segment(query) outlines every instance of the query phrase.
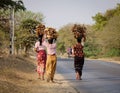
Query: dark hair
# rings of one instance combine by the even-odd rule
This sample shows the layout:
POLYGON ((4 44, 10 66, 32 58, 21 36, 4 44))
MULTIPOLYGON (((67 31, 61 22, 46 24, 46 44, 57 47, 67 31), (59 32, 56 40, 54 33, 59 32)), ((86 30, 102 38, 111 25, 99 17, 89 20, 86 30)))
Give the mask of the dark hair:
POLYGON ((54 39, 53 38, 49 38, 51 39, 48 39, 48 43, 51 44, 52 44, 54 39))
POLYGON ((42 44, 42 39, 43 35, 39 35, 38 38, 38 39, 40 43, 41 46, 42 44))
POLYGON ((81 43, 82 36, 81 36, 77 38, 77 42, 80 43, 81 43))

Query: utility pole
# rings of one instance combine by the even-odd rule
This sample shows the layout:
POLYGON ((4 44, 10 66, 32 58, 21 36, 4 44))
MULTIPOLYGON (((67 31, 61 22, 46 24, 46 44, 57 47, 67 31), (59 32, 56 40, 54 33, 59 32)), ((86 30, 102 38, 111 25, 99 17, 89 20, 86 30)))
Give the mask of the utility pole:
POLYGON ((10 54, 12 54, 13 56, 14 52, 14 7, 11 7, 10 10, 10 54))

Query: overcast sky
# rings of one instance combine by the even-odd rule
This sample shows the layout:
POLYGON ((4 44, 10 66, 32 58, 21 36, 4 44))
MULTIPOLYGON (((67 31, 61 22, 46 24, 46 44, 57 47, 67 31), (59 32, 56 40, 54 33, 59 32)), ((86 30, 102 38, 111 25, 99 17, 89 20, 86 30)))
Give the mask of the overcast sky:
POLYGON ((106 10, 115 8, 118 2, 119 4, 120 2, 120 0, 23 0, 24 3, 26 8, 28 9, 26 10, 29 10, 33 12, 39 12, 43 14, 45 18, 44 21, 45 25, 49 27, 51 26, 57 29, 58 29, 63 26, 69 23, 73 23, 88 24, 92 24, 95 22, 92 20, 92 16, 95 16, 98 12, 105 13, 106 10))

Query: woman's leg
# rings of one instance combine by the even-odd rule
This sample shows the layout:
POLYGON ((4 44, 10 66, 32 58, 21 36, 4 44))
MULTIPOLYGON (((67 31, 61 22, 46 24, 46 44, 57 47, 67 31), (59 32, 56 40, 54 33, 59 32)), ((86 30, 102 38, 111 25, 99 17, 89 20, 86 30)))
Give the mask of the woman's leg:
POLYGON ((57 58, 55 54, 53 57, 52 55, 52 66, 51 79, 52 82, 55 82, 53 81, 54 77, 54 76, 56 69, 57 58))
POLYGON ((51 67, 52 63, 51 65, 51 56, 49 55, 47 56, 46 69, 46 78, 48 83, 50 80, 52 68, 51 67))
POLYGON ((81 77, 79 72, 77 70, 76 72, 76 80, 81 80, 81 77))

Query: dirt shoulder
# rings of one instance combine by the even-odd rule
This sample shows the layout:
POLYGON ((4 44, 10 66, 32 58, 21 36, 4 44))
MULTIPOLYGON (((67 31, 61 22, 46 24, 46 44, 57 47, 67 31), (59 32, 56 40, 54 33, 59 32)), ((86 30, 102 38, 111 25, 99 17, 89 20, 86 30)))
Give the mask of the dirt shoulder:
POLYGON ((36 61, 32 59, 28 59, 21 57, 8 57, 4 58, 0 58, 0 93, 77 93, 77 91, 69 85, 69 83, 58 73, 55 74, 55 83, 54 83, 43 81, 37 78, 37 73, 35 72, 36 66, 36 61))

